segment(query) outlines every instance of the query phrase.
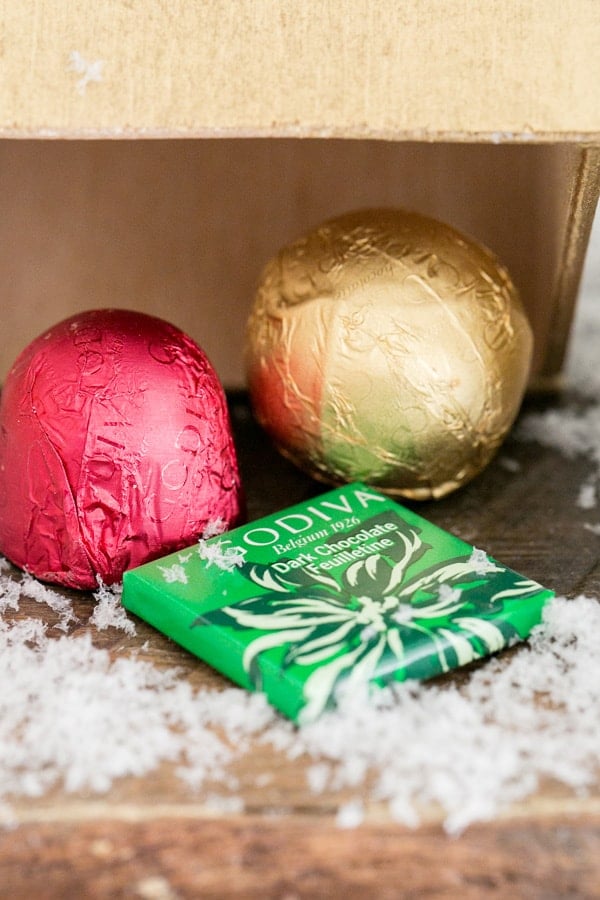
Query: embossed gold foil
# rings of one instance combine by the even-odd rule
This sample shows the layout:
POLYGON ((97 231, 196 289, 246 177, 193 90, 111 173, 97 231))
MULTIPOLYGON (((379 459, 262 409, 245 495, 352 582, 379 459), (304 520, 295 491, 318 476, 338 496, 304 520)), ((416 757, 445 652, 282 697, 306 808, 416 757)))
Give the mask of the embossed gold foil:
POLYGON ((403 210, 368 210, 333 219, 281 250, 264 269, 248 324, 246 358, 249 388, 257 416, 283 454, 316 478, 333 484, 360 479, 389 493, 415 499, 443 496, 476 476, 491 459, 516 417, 527 383, 532 351, 532 334, 516 289, 506 271, 490 252, 443 223, 403 210))

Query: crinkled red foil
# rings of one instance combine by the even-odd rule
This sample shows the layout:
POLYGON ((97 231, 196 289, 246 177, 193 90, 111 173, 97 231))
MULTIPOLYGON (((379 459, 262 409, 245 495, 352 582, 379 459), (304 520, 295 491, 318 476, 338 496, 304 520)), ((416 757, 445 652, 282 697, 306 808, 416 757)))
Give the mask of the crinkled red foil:
POLYGON ((7 378, 0 401, 0 553, 38 578, 78 589, 96 588, 98 575, 107 585, 119 581, 124 570, 192 544, 210 523, 226 529, 240 521, 242 506, 240 480, 223 389, 204 352, 179 329, 155 317, 124 310, 93 310, 66 319, 36 339, 20 355, 7 378))

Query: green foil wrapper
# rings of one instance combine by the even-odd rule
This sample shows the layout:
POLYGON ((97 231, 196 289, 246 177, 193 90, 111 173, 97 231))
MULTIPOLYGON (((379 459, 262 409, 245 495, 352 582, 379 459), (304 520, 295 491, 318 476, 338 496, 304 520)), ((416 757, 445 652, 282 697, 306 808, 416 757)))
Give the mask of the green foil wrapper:
POLYGON ((340 691, 365 691, 408 679, 425 679, 450 671, 524 639, 541 620, 542 608, 553 592, 507 568, 475 548, 363 484, 357 482, 125 573, 123 604, 242 687, 263 691, 274 706, 296 722, 307 723, 335 704, 340 691))

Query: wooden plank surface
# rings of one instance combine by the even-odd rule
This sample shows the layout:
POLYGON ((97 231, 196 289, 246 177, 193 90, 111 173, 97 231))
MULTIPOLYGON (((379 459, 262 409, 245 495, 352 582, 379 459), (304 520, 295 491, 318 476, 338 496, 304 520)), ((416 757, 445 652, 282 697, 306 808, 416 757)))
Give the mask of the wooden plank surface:
POLYGON ((600 58, 597 51, 600 32, 600 5, 594 0, 495 0, 481 4, 463 0, 356 0, 351 3, 314 0, 106 0, 100 4, 77 0, 58 4, 49 0, 0 0, 0 134, 7 136, 327 136, 417 139, 584 140, 600 138, 600 58))
POLYGON ((409 897, 478 899, 483 897, 524 898, 597 898, 599 825, 578 821, 574 824, 562 817, 550 822, 523 821, 484 826, 455 842, 445 838, 435 826, 412 832, 384 825, 366 825, 357 832, 342 832, 322 817, 299 816, 267 819, 251 816, 229 820, 189 820, 158 817, 150 821, 127 823, 111 821, 45 824, 24 834, 22 829, 0 838, 0 848, 4 896, 22 900, 34 897, 128 897, 146 900, 174 900, 179 897, 224 898, 277 898, 283 900, 310 898, 370 898, 386 900, 409 897))
MULTIPOLYGON (((305 786, 306 759, 292 761, 261 745, 234 767, 245 812, 227 813, 201 794, 193 797, 168 765, 146 778, 118 781, 107 795, 65 794, 59 790, 37 800, 15 802, 15 827, 0 832, 0 896, 8 898, 53 897, 138 897, 145 898, 230 897, 273 898, 338 897, 596 897, 600 887, 600 789, 578 797, 557 784, 544 784, 534 796, 504 811, 497 820, 468 828, 459 838, 446 836, 436 810, 424 810, 424 824, 414 831, 393 823, 385 809, 371 803, 362 826, 348 831, 336 827, 335 814, 344 792, 310 793, 305 786), (261 785, 260 775, 271 774, 270 783, 261 785)), ((564 594, 600 594, 600 555, 597 537, 583 526, 594 514, 576 507, 575 499, 591 465, 583 461, 567 461, 556 451, 510 439, 498 459, 470 486, 442 501, 418 506, 425 516, 490 552, 504 562, 564 594)), ((252 420, 245 395, 236 393, 229 398, 251 519, 314 495, 322 489, 279 457, 252 420)), ((134 650, 160 667, 179 665, 192 685, 223 686, 225 680, 141 622, 134 639, 114 630, 94 634, 94 642, 117 656, 134 650)), ((90 597, 72 593, 75 610, 84 621, 89 617, 90 597)), ((40 615, 37 605, 23 601, 21 615, 40 615)), ((542 409, 541 401, 529 402, 528 409, 542 409)), ((85 633, 87 626, 77 625, 73 633, 85 633)))

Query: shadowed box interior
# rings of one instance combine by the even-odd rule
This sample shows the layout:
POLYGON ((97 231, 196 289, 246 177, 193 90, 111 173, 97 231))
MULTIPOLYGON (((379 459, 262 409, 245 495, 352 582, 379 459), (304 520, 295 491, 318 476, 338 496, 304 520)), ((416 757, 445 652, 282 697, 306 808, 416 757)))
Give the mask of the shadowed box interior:
POLYGON ((521 293, 536 337, 531 387, 556 387, 561 371, 599 185, 600 148, 578 143, 472 143, 272 138, 90 141, 0 140, 0 276, 3 326, 0 336, 0 381, 4 378, 17 353, 43 329, 80 310, 105 306, 133 308, 164 317, 184 329, 206 350, 227 389, 244 386, 243 353, 244 329, 257 278, 266 260, 284 244, 325 219, 352 209, 377 206, 403 206, 444 220, 489 246, 508 267, 521 293))

